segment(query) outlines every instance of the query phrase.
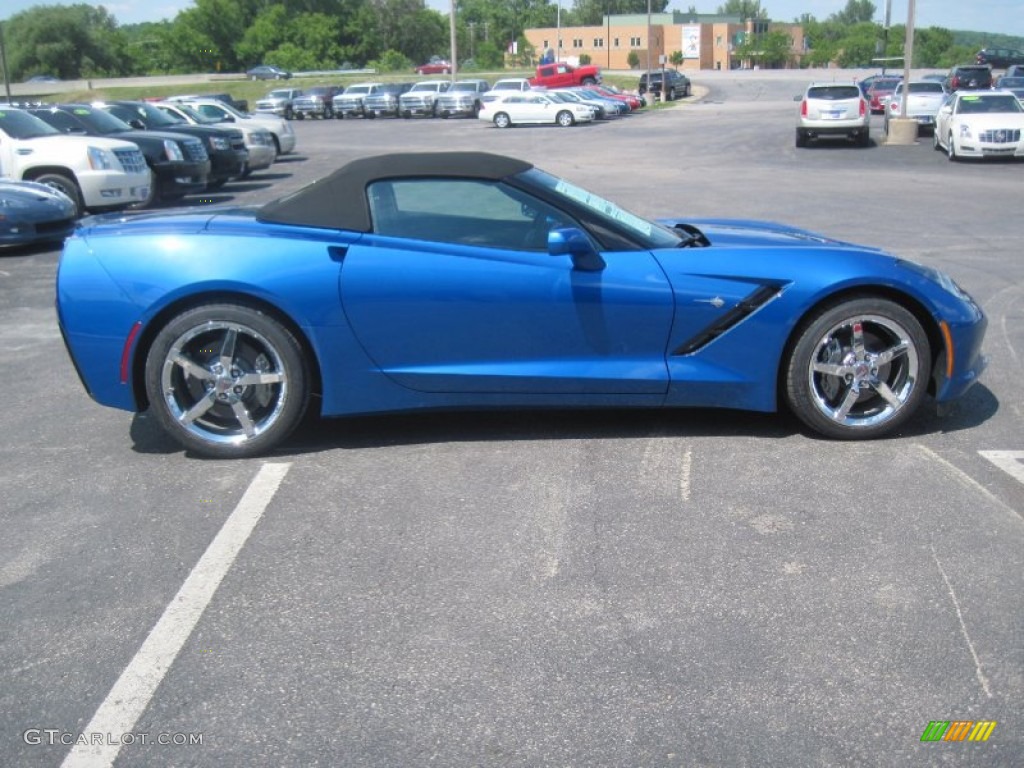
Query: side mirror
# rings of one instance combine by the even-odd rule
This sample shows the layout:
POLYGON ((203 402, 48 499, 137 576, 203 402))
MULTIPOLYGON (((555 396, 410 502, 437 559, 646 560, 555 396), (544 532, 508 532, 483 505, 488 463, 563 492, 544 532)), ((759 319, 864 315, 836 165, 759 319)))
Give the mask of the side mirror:
POLYGON ((582 230, 570 227, 551 229, 548 234, 548 251, 551 256, 557 256, 570 255, 574 268, 583 271, 599 271, 605 268, 606 264, 602 257, 594 248, 590 240, 582 230))

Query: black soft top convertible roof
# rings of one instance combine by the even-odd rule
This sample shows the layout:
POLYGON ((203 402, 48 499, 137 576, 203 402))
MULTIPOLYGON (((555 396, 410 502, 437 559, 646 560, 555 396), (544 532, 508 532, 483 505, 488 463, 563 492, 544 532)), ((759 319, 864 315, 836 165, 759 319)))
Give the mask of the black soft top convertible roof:
POLYGON ((452 177, 498 180, 531 169, 531 164, 517 159, 483 152, 438 152, 434 153, 398 153, 365 158, 354 161, 292 194, 266 204, 258 210, 257 218, 263 222, 368 232, 372 231, 366 189, 371 182, 387 178, 452 177))

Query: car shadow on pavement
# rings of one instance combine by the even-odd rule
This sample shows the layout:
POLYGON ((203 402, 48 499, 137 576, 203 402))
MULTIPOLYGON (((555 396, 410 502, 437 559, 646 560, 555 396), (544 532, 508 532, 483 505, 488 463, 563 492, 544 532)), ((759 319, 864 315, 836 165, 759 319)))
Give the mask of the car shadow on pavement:
MULTIPOLYGON (((442 443, 598 439, 633 439, 649 437, 734 437, 754 439, 782 439, 801 434, 807 438, 828 441, 805 427, 790 412, 764 413, 718 409, 679 408, 673 409, 528 410, 461 411, 430 411, 324 419, 309 414, 296 431, 271 456, 312 454, 339 449, 353 450, 383 447, 442 443)), ((939 416, 934 403, 928 401, 906 427, 893 434, 893 438, 907 439, 954 432, 977 427, 998 412, 999 402, 991 391, 978 384, 945 415, 939 416)), ((133 417, 130 430, 134 452, 146 454, 171 454, 183 451, 180 445, 165 434, 147 411, 133 417)))

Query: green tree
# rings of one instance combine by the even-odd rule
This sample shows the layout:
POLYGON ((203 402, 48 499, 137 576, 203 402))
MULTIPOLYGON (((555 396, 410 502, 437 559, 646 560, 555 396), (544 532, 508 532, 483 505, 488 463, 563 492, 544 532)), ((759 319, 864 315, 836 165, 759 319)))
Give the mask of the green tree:
POLYGON ((409 72, 413 67, 413 62, 403 54, 393 49, 389 49, 377 60, 369 62, 369 65, 381 72, 409 72))
POLYGON ((684 58, 682 52, 678 50, 671 52, 669 59, 669 62, 676 68, 680 67, 684 63, 684 58))
POLYGON ((848 0, 847 4, 844 9, 831 15, 828 19, 840 24, 852 26, 858 24, 872 22, 874 18, 877 9, 874 3, 869 0, 848 0))
MULTIPOLYGON (((605 15, 626 14, 646 14, 648 7, 648 0, 575 0, 571 18, 572 25, 598 25, 602 23, 605 15)), ((652 12, 660 13, 664 11, 668 5, 668 0, 651 0, 650 8, 652 12)))
POLYGON ((83 4, 67 6, 39 6, 14 15, 5 23, 4 32, 7 61, 12 80, 20 80, 35 74, 51 74, 64 79, 75 79, 93 76, 131 74, 132 60, 126 50, 127 40, 119 30, 116 21, 104 8, 83 4))
POLYGON ((721 15, 737 15, 744 19, 768 19, 768 10, 761 7, 760 0, 728 0, 725 4, 718 6, 717 13, 721 15))
POLYGON ((179 13, 173 21, 173 33, 166 41, 177 67, 185 71, 236 71, 244 67, 235 50, 236 44, 243 40, 247 26, 241 7, 233 0, 195 0, 195 5, 179 13))
POLYGON ((640 61, 639 55, 636 50, 631 50, 627 56, 627 63, 631 69, 635 69, 639 67, 640 61))

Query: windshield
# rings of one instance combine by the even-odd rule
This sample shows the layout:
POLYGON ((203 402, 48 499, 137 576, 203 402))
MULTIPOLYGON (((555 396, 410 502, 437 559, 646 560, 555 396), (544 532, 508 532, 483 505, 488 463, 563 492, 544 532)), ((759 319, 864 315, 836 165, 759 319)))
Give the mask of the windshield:
POLYGON ((191 107, 183 104, 175 105, 177 110, 186 115, 194 121, 203 124, 218 124, 223 121, 219 118, 208 117, 200 113, 191 107))
POLYGON ((439 87, 435 84, 421 83, 413 86, 410 90, 410 92, 418 92, 427 91, 436 92, 439 87))
POLYGON ((91 131, 100 134, 108 135, 132 130, 131 126, 114 116, 102 110, 82 106, 80 107, 70 107, 64 110, 72 115, 91 131))
POLYGON ((570 209, 582 207, 592 216, 600 220, 611 229, 625 232, 634 240, 643 243, 645 247, 652 249, 677 247, 682 238, 661 225, 638 216, 595 194, 536 168, 533 168, 516 175, 531 185, 540 187, 562 200, 564 205, 570 209))
POLYGON ((344 93, 345 95, 356 94, 366 94, 370 92, 371 86, 360 85, 362 86, 351 86, 345 89, 344 93))
POLYGON ((4 110, 0 108, 0 128, 9 136, 16 139, 29 139, 43 136, 60 135, 60 132, 37 117, 21 110, 13 109, 4 110))
POLYGON ((473 83, 465 83, 457 82, 449 89, 452 91, 477 91, 477 86, 473 83))
POLYGON ((1018 113, 1024 111, 1024 108, 1014 95, 1009 94, 1005 95, 990 95, 982 96, 970 95, 961 97, 957 110, 958 114, 1002 113, 1018 113))
POLYGON ((292 97, 292 90, 274 90, 268 94, 267 98, 274 99, 286 99, 292 97))
MULTIPOLYGON (((909 93, 914 94, 930 93, 939 94, 944 94, 945 92, 941 83, 932 81, 930 82, 915 82, 909 83, 909 93)), ((896 88, 898 94, 903 92, 902 84, 896 88)))

